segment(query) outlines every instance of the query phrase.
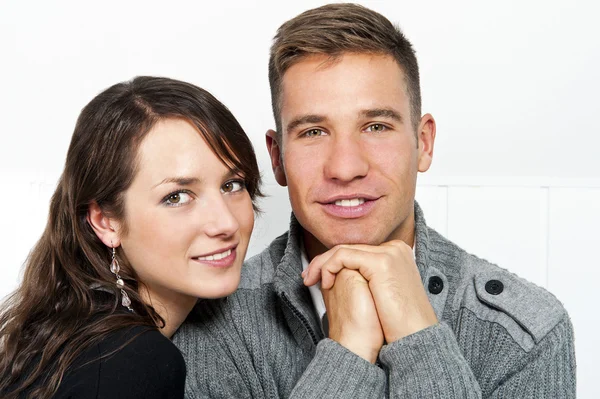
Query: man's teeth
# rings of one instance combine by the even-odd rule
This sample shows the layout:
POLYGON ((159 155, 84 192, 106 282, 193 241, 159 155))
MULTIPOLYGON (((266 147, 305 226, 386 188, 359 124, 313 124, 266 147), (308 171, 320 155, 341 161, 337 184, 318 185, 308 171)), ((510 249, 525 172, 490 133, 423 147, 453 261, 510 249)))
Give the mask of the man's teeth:
POLYGON ((339 200, 335 201, 335 205, 345 207, 351 207, 358 206, 364 203, 366 199, 362 198, 356 198, 354 199, 349 199, 339 200))
POLYGON ((232 251, 231 249, 230 249, 226 251, 218 254, 216 254, 205 256, 197 257, 198 260, 208 260, 206 261, 218 260, 222 259, 230 255, 232 251))

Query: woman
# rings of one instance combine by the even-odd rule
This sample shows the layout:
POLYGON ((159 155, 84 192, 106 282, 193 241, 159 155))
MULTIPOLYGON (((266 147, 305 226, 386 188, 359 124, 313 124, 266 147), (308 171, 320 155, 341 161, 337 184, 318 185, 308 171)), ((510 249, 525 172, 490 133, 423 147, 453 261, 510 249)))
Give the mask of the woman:
POLYGON ((182 356, 169 339, 190 312, 198 298, 215 298, 229 295, 236 289, 254 221, 253 201, 260 195, 258 167, 250 141, 229 110, 207 92, 190 84, 165 78, 137 77, 131 81, 114 85, 94 98, 80 113, 68 152, 65 168, 51 201, 48 224, 41 238, 28 257, 22 285, 4 303, 0 312, 0 398, 182 398, 185 370, 182 356))

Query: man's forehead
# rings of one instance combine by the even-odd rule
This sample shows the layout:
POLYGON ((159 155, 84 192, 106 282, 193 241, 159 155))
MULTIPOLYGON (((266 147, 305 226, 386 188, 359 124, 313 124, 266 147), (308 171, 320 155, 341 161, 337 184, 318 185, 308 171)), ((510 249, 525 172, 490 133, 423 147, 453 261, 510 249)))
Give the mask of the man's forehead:
POLYGON ((401 88, 406 94, 408 86, 405 73, 396 60, 391 55, 366 53, 345 53, 334 57, 323 54, 312 55, 303 57, 288 68, 282 77, 279 100, 281 108, 293 97, 303 93, 309 94, 320 88, 328 89, 324 94, 328 94, 332 88, 341 88, 353 85, 358 81, 367 80, 371 82, 378 80, 393 80, 401 84, 401 88))
POLYGON ((404 109, 403 103, 408 101, 405 76, 392 57, 378 54, 346 54, 332 61, 325 55, 315 55, 304 58, 296 63, 284 74, 281 87, 280 106, 280 117, 284 126, 292 120, 301 120, 305 122, 318 122, 329 114, 334 116, 336 108, 344 113, 351 112, 357 116, 389 117, 400 120, 404 109), (399 90, 394 90, 395 85, 399 90))

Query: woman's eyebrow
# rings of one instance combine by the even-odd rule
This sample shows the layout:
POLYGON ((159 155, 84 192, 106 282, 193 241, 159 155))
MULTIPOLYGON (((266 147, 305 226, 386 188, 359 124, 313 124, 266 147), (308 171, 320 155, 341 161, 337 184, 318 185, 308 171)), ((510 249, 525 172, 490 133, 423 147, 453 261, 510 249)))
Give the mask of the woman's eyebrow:
POLYGON ((240 169, 236 168, 231 168, 223 175, 224 179, 229 179, 227 178, 235 177, 244 176, 244 174, 240 169))
POLYGON ((160 182, 152 187, 155 188, 161 185, 166 184, 174 183, 179 185, 182 186, 188 186, 193 184, 197 184, 201 183, 201 179, 200 179, 196 177, 170 177, 164 179, 160 182))

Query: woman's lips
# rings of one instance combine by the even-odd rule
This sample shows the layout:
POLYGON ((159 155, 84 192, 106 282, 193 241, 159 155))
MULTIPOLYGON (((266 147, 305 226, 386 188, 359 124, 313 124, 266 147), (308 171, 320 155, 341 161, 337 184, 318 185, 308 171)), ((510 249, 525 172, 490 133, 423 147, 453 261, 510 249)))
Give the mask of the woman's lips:
POLYGON ((232 248, 222 253, 205 256, 191 258, 196 262, 200 263, 205 264, 212 267, 224 268, 232 266, 235 260, 237 255, 236 248, 232 248))

